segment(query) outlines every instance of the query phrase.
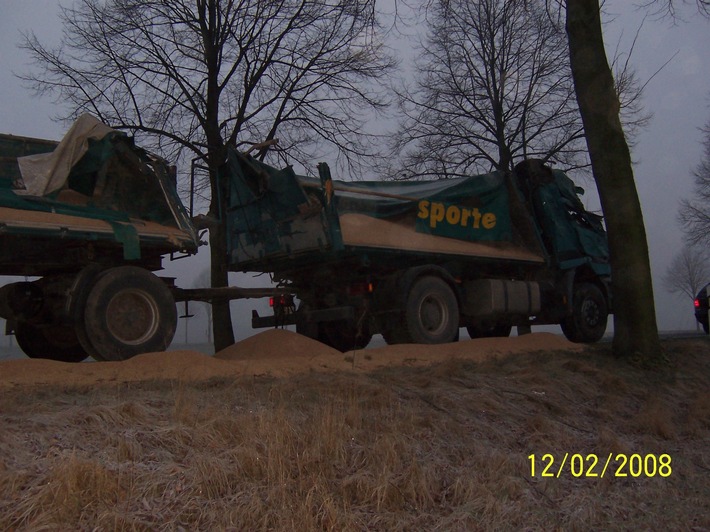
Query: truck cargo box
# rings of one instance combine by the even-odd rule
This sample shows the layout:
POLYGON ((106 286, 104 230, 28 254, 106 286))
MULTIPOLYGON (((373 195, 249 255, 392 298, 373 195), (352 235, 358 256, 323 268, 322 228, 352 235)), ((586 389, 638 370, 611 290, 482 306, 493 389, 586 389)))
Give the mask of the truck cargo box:
POLYGON ((401 260, 425 260, 429 262, 443 262, 458 259, 469 261, 503 261, 545 264, 545 253, 519 198, 511 198, 510 183, 504 174, 498 172, 466 178, 435 181, 403 182, 370 181, 350 182, 332 180, 327 165, 319 165, 320 179, 297 176, 290 167, 278 170, 236 152, 231 152, 229 166, 231 188, 227 221, 230 238, 231 266, 234 270, 265 271, 300 269, 332 260, 383 258, 394 253, 401 260), (517 209, 511 213, 511 205, 517 205, 517 209))
POLYGON ((0 274, 21 275, 40 275, 53 271, 76 268, 98 256, 106 260, 129 260, 158 268, 161 254, 179 251, 194 252, 198 246, 195 231, 176 193, 175 175, 164 161, 135 146, 131 138, 102 124, 89 115, 83 115, 59 143, 0 134, 0 274))
POLYGON ((381 333, 388 343, 439 343, 457 340, 461 326, 466 328, 470 337, 506 336, 514 325, 526 330, 532 325, 560 323, 566 336, 576 342, 595 342, 603 336, 612 304, 609 290, 610 272, 606 236, 600 216, 586 211, 578 196, 582 191, 563 173, 535 160, 523 161, 510 173, 497 172, 461 178, 412 182, 332 180, 327 164, 318 165, 319 179, 296 175, 290 167, 279 170, 232 149, 222 172, 230 187, 226 217, 230 270, 268 273, 279 286, 291 290, 294 296, 275 299, 273 317, 253 313, 253 327, 296 325, 298 331, 343 350, 365 346, 373 334, 381 333))

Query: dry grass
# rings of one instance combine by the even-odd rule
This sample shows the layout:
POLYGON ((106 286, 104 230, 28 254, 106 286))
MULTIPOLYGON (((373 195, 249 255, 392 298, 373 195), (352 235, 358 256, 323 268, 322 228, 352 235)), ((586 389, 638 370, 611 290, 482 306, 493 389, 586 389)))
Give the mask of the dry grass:
POLYGON ((675 367, 663 373, 642 371, 611 358, 603 346, 584 353, 537 353, 478 363, 453 360, 427 368, 392 368, 368 374, 308 374, 287 379, 247 378, 196 383, 165 382, 113 385, 95 388, 12 390, 0 398, 0 529, 233 530, 285 530, 670 529, 703 530, 710 528, 710 453, 710 343, 700 340, 667 343, 675 367), (531 477, 529 454, 552 453, 559 461, 565 453, 598 453, 604 460, 610 453, 671 455, 673 471, 669 478, 613 478, 611 466, 605 478, 573 478, 568 469, 555 478, 531 477))

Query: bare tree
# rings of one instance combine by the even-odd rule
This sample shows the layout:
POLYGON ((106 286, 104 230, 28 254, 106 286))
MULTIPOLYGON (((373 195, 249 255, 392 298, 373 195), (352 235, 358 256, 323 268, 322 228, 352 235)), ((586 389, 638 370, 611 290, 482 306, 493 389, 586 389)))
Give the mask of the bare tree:
MULTIPOLYGON (((142 135, 140 142, 173 157, 186 150, 202 160, 209 170, 211 217, 219 221, 226 210, 227 182, 219 176, 228 144, 237 146, 277 138, 291 157, 310 165, 313 157, 335 147, 342 163, 355 165, 371 148, 363 133, 366 117, 363 109, 379 109, 384 103, 375 83, 391 65, 378 40, 374 0, 79 0, 71 7, 63 10, 64 37, 59 49, 48 49, 33 35, 27 36, 25 46, 37 61, 38 69, 26 77, 39 93, 50 93, 70 107, 72 116, 88 111, 114 127, 142 135)), ((210 227, 211 286, 227 285, 227 249, 223 222, 210 227)), ((234 342, 228 303, 213 303, 215 349, 221 349, 234 342)))
POLYGON ((450 0, 429 3, 425 14, 429 32, 416 61, 415 84, 397 89, 402 119, 393 152, 402 155, 400 163, 405 166, 404 177, 431 175, 439 177, 466 175, 492 169, 512 169, 515 160, 526 157, 555 160, 567 168, 588 165, 583 139, 583 129, 574 94, 564 29, 549 17, 543 2, 536 0, 450 0))
POLYGON ((679 218, 682 224, 688 241, 692 244, 708 246, 710 242, 710 120, 702 130, 704 134, 703 149, 703 158, 694 171, 695 184, 693 198, 680 201, 679 218))
POLYGON ((669 292, 683 294, 693 300, 701 288, 707 283, 710 278, 710 258, 705 248, 686 245, 679 254, 675 256, 662 278, 662 281, 669 292))
MULTIPOLYGON (((567 39, 563 25, 548 13, 544 0, 529 0, 450 0, 446 2, 428 2, 424 11, 429 32, 415 61, 415 83, 396 88, 402 120, 392 143, 393 161, 386 173, 401 179, 427 175, 442 177, 465 175, 491 169, 512 169, 515 160, 532 157, 556 163, 569 170, 589 166, 581 119, 577 105, 569 62, 567 39)), ((630 65, 633 47, 626 53, 617 52, 612 65, 616 73, 616 89, 621 99, 622 119, 628 136, 646 124, 651 116, 641 106, 642 86, 630 65)))
MULTIPOLYGON (((613 351, 617 356, 638 357, 640 364, 652 366, 663 360, 656 320, 648 247, 641 208, 635 184, 628 143, 619 117, 621 106, 604 46, 599 0, 548 0, 550 6, 564 9, 575 89, 581 113, 594 176, 601 201, 609 237, 614 305, 614 328, 613 351)), ((654 7, 665 5, 672 14, 676 8, 671 0, 655 0, 654 7)), ((709 15, 707 0, 697 0, 697 6, 702 14, 709 15)))
POLYGON ((699 13, 706 15, 710 15, 710 0, 646 0, 639 3, 640 7, 647 9, 655 15, 667 16, 673 19, 679 19, 686 5, 695 5, 699 13))
POLYGON ((599 0, 566 0, 566 22, 575 87, 582 117, 594 175, 607 225, 612 271, 612 291, 614 299, 614 328, 613 351, 620 356, 641 356, 649 364, 655 363, 662 355, 656 320, 648 248, 640 203, 635 185, 629 149, 619 116, 620 102, 614 87, 614 81, 604 47, 599 0))

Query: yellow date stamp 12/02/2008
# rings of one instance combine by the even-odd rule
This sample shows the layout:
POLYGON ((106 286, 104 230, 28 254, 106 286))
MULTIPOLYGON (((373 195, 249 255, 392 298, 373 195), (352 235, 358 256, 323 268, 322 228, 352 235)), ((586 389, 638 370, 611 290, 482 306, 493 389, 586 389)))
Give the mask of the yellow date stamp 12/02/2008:
POLYGON ((615 477, 669 477, 672 473, 672 457, 668 454, 647 454, 643 455, 637 454, 609 453, 606 457, 595 454, 565 453, 564 456, 556 457, 551 453, 540 455, 532 454, 528 456, 530 463, 530 473, 533 478, 538 474, 544 478, 558 478, 565 473, 577 478, 588 478, 592 477, 603 478, 607 475, 615 477))

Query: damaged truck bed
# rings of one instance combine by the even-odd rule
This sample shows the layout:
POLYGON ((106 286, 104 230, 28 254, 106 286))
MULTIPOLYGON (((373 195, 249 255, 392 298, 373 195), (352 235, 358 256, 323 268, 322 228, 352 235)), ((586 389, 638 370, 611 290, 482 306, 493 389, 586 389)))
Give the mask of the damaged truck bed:
POLYGON ((152 270, 160 269, 160 256, 173 251, 195 252, 197 240, 192 226, 175 190, 175 175, 164 161, 133 145, 130 137, 107 128, 87 115, 75 124, 60 143, 0 134, 0 275, 37 275, 74 270, 98 259, 106 262, 128 260, 152 270))
POLYGON ((28 356, 78 362, 89 356, 102 360, 120 360, 143 352, 166 349, 173 337, 177 320, 172 279, 158 278, 153 272, 162 269, 162 257, 167 254, 193 254, 199 245, 196 232, 176 192, 176 172, 165 161, 134 145, 131 137, 109 128, 89 115, 84 115, 77 120, 60 143, 0 134, 0 275, 29 277, 34 279, 0 285, 0 317, 7 319, 6 333, 15 335, 18 344, 28 356))

